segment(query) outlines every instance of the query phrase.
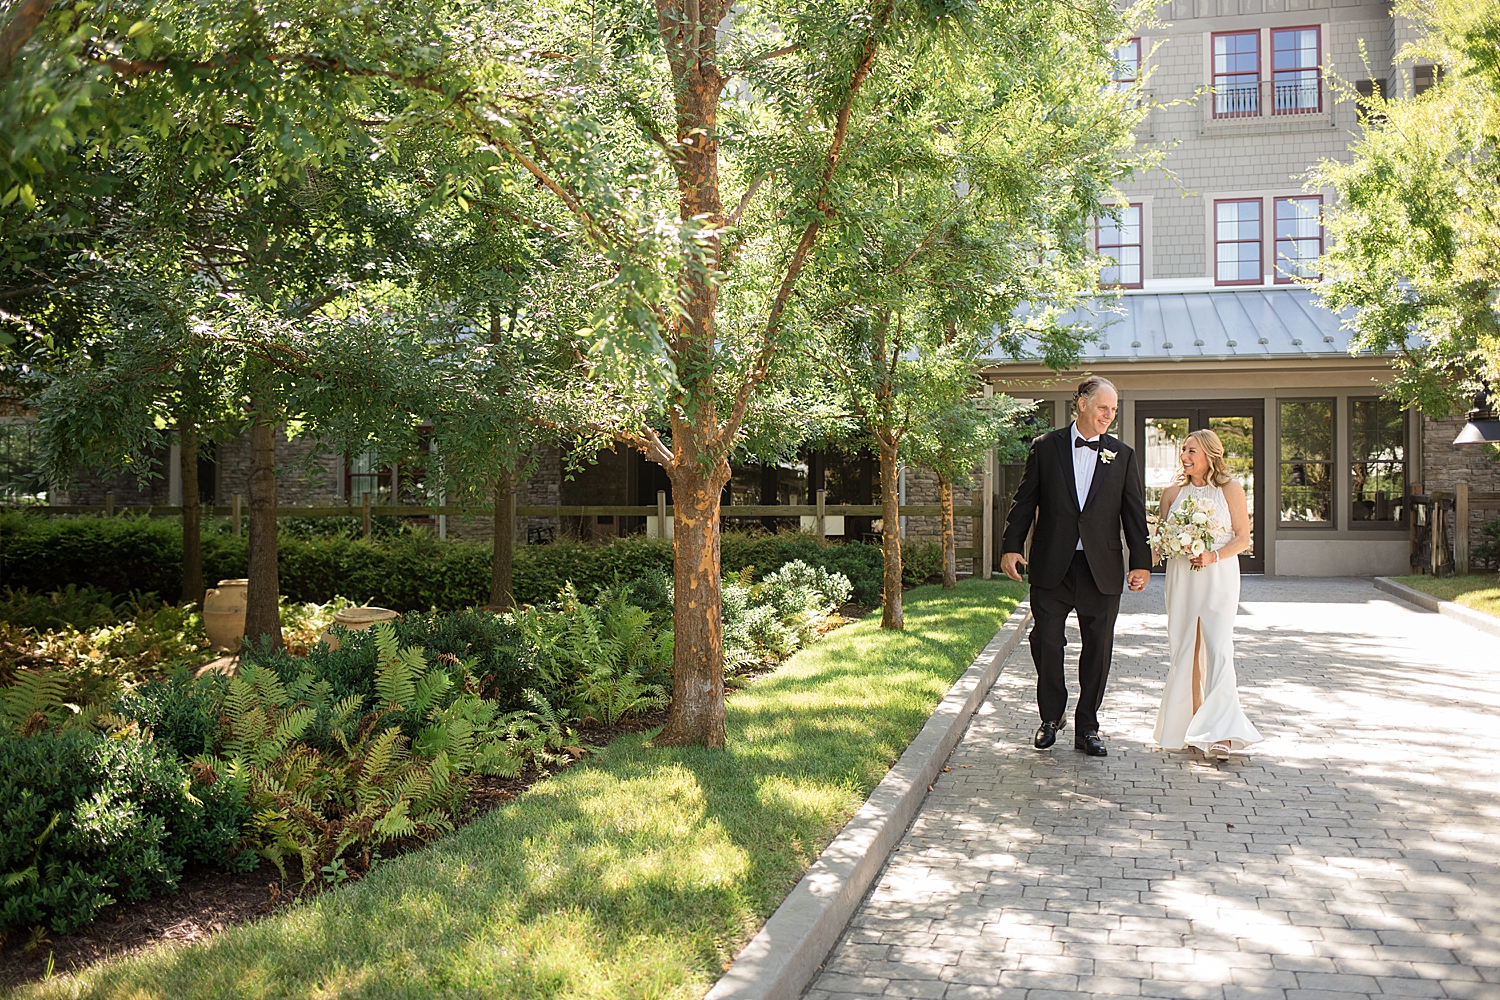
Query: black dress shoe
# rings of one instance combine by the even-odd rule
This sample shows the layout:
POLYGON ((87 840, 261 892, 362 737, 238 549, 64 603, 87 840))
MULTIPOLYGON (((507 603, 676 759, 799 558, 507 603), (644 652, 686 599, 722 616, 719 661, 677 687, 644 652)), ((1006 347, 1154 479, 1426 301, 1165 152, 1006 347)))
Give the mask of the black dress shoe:
POLYGON ((1101 757, 1109 755, 1107 749, 1098 733, 1079 734, 1075 738, 1075 748, 1084 752, 1090 756, 1101 757))
POLYGON ((1055 744, 1061 723, 1048 721, 1041 724, 1037 730, 1034 739, 1034 747, 1039 750, 1048 749, 1055 744))

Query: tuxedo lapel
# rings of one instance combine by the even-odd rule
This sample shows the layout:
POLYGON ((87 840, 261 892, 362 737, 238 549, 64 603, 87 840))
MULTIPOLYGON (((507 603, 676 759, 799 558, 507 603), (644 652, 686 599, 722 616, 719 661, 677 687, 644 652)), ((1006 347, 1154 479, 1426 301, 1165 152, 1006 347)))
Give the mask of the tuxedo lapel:
POLYGON ((1072 433, 1070 427, 1065 427, 1056 433, 1056 448, 1059 454, 1062 470, 1066 483, 1065 493, 1069 499, 1072 509, 1076 512, 1081 512, 1078 502, 1076 481, 1074 472, 1073 459, 1072 433))
POLYGON ((1113 448, 1109 445, 1117 443, 1111 438, 1101 435, 1099 449, 1096 453, 1096 465, 1088 493, 1086 497, 1083 509, 1087 508, 1099 490, 1102 479, 1106 476, 1113 462, 1106 463, 1102 461, 1102 453, 1106 448, 1118 454, 1118 448, 1113 448))

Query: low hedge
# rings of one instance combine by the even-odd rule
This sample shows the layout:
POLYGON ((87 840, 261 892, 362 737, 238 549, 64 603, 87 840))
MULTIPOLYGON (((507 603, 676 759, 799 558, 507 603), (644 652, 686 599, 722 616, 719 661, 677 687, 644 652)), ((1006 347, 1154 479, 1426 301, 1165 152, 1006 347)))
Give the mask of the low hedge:
MULTIPOLYGON (((320 602, 339 594, 401 611, 463 608, 488 601, 491 570, 491 546, 471 542, 441 541, 429 531, 415 531, 368 540, 341 533, 320 537, 285 531, 278 539, 281 593, 289 600, 320 602)), ((47 517, 10 512, 0 517, 0 583, 44 594, 74 584, 116 593, 151 592, 172 603, 181 593, 181 524, 176 519, 47 517)), ((605 587, 639 578, 652 570, 672 571, 671 543, 636 535, 606 545, 564 541, 515 549, 514 592, 522 604, 551 600, 570 581, 586 600, 605 587)), ((804 533, 761 534, 726 532, 721 539, 721 561, 726 574, 751 569, 755 580, 795 559, 847 576, 854 585, 853 600, 866 605, 879 604, 883 555, 876 544, 829 542, 804 533)), ((207 531, 203 537, 204 577, 210 582, 245 576, 247 564, 246 538, 207 531)), ((907 542, 904 550, 907 583, 919 583, 939 571, 940 551, 935 542, 907 542)))

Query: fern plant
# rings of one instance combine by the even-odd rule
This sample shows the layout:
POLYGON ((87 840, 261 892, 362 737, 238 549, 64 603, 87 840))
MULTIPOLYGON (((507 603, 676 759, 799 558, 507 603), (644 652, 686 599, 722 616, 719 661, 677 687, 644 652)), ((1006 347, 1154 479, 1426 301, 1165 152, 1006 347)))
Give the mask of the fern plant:
POLYGON ((571 712, 611 725, 627 714, 664 704, 665 693, 656 679, 666 677, 672 656, 672 632, 654 627, 650 613, 630 603, 628 589, 616 590, 599 609, 580 602, 573 588, 567 586, 553 609, 525 611, 518 617, 522 635, 536 661, 538 673, 571 712))
POLYGON ((462 689, 471 682, 465 663, 455 670, 428 661, 421 647, 400 647, 393 629, 383 624, 376 627, 377 658, 372 706, 357 692, 335 700, 330 685, 306 670, 287 683, 271 668, 249 665, 232 681, 224 705, 227 721, 223 758, 200 757, 198 764, 244 786, 255 815, 258 851, 285 873, 289 862, 299 862, 306 890, 327 882, 317 874, 332 865, 343 871, 367 869, 372 849, 395 839, 429 839, 453 828, 456 814, 475 774, 513 776, 530 760, 559 764, 573 739, 565 718, 538 696, 530 712, 500 713, 497 703, 462 689), (321 749, 302 741, 319 713, 327 713, 330 739, 321 749), (401 719, 420 719, 416 738, 409 739, 397 723, 401 719))
POLYGON ((628 715, 664 706, 670 700, 662 685, 645 683, 632 669, 619 673, 609 664, 601 664, 579 681, 580 697, 592 715, 608 727, 628 715))
POLYGON ((517 752, 525 758, 544 766, 564 765, 583 755, 583 750, 575 744, 575 733, 567 726, 568 714, 555 709, 541 694, 533 689, 527 689, 522 695, 532 707, 531 711, 515 713, 508 723, 507 738, 514 742, 517 752))
POLYGON ((67 692, 65 681, 60 675, 49 671, 23 671, 18 673, 15 683, 5 691, 0 707, 0 715, 3 719, 5 728, 20 735, 29 735, 63 722, 70 713, 63 700, 67 692))
MULTIPOLYGON (((316 872, 356 849, 367 855, 370 848, 393 839, 411 837, 426 839, 452 829, 452 813, 466 789, 443 751, 428 760, 413 754, 399 728, 381 724, 390 710, 410 708, 398 702, 364 716, 352 741, 345 735, 345 724, 362 709, 363 698, 352 694, 333 705, 335 747, 327 753, 299 743, 328 695, 327 686, 311 682, 307 673, 291 684, 283 684, 272 670, 251 665, 232 681, 225 705, 228 722, 225 759, 200 758, 199 764, 243 784, 254 813, 258 836, 257 850, 285 875, 287 860, 299 859, 305 888, 315 885, 316 872)), ((406 665, 387 672, 387 692, 406 695, 399 672, 410 668, 411 656, 395 660, 406 665)))

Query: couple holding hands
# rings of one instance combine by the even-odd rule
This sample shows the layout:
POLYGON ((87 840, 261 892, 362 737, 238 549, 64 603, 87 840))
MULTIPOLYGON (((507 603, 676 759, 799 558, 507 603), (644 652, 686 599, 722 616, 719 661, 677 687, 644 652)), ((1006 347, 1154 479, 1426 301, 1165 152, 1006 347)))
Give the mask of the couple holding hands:
POLYGON ((1155 727, 1154 740, 1166 749, 1193 747, 1220 761, 1262 738, 1240 708, 1233 657, 1233 627, 1241 591, 1238 554, 1250 546, 1250 526, 1244 488, 1230 476, 1219 437, 1209 429, 1191 432, 1182 444, 1180 472, 1161 498, 1158 525, 1198 521, 1197 541, 1168 545, 1160 528, 1154 538, 1147 524, 1142 469, 1133 449, 1106 433, 1118 413, 1118 392, 1107 379, 1090 376, 1074 391, 1074 422, 1034 440, 1004 531, 1001 570, 1016 581, 1028 568, 1033 626, 1028 640, 1038 676, 1037 693, 1041 722, 1033 741, 1038 751, 1051 748, 1064 726, 1068 692, 1064 669, 1067 613, 1076 612, 1082 639, 1079 667, 1080 695, 1074 714, 1074 747, 1093 757, 1108 755, 1099 730, 1098 713, 1107 683, 1121 592, 1145 589, 1156 554, 1165 555, 1170 667, 1155 727), (1023 556, 1028 532, 1032 535, 1029 558, 1023 556))

